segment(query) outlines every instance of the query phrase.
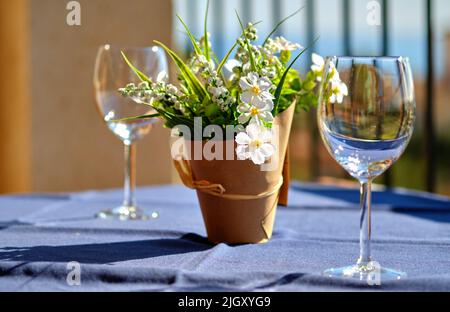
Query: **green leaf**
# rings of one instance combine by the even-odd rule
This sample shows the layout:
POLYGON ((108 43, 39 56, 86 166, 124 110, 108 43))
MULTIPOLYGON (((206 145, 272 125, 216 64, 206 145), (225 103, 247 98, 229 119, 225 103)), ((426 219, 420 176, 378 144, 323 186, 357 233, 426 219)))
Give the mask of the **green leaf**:
POLYGON ((179 124, 184 124, 189 126, 193 126, 194 124, 193 120, 190 118, 182 115, 178 115, 170 112, 166 110, 155 107, 155 110, 161 114, 165 119, 171 122, 172 127, 179 124))
POLYGON ((209 94, 206 91, 204 87, 190 69, 182 60, 179 56, 165 45, 159 41, 155 40, 154 42, 162 47, 166 51, 177 66, 191 91, 198 96, 200 102, 202 102, 205 97, 209 98, 209 94))
POLYGON ((192 33, 190 31, 188 27, 181 17, 178 14, 176 15, 184 27, 188 36, 189 36, 191 42, 194 49, 194 53, 195 51, 196 55, 198 55, 202 54, 199 46, 198 45, 196 40, 192 33))
POLYGON ((220 73, 222 69, 232 52, 237 45, 239 43, 236 41, 232 47, 229 50, 225 56, 220 63, 217 69, 217 72, 220 73))
POLYGON ((315 81, 311 80, 306 80, 303 85, 303 89, 307 91, 312 91, 316 86, 316 85, 315 81))
POLYGON ((289 19, 291 18, 300 12, 305 6, 303 6, 293 13, 283 19, 279 22, 278 22, 274 28, 269 34, 266 38, 263 43, 263 45, 267 43, 268 39, 274 34, 281 25, 289 19))
POLYGON ((220 109, 218 105, 214 103, 210 103, 212 104, 207 105, 205 109, 205 115, 209 118, 216 116, 219 114, 220 114, 220 109))
POLYGON ((293 89, 289 89, 289 88, 287 89, 283 89, 281 93, 281 95, 287 96, 285 95, 290 95, 298 93, 298 91, 293 89))
POLYGON ((161 114, 159 113, 154 113, 156 114, 151 114, 143 115, 132 117, 124 118, 113 120, 110 121, 114 122, 124 122, 137 120, 141 119, 145 119, 161 117, 161 114))
MULTIPOLYGON (((244 37, 245 41, 249 55, 249 57, 252 69, 255 71, 257 71, 256 65, 253 54, 251 50, 249 41, 245 35, 244 37)), ((237 17, 243 34, 245 33, 245 29, 243 25, 242 21, 237 11, 238 10, 235 10, 236 14, 237 17)))
POLYGON ((212 50, 210 53, 215 64, 219 64, 219 61, 217 56, 212 50))
POLYGON ((121 51, 122 56, 127 64, 132 70, 139 78, 141 81, 151 83, 151 79, 149 78, 143 73, 134 66, 129 60, 123 51, 121 51))
POLYGON ((305 52, 316 43, 319 38, 318 36, 308 47, 307 47, 300 52, 294 59, 286 69, 284 73, 281 78, 274 95, 275 96, 274 105, 275 115, 277 112, 277 108, 280 98, 281 92, 285 82, 287 74, 294 64, 299 58, 305 52))
POLYGON ((208 16, 209 8, 209 0, 207 2, 205 15, 204 24, 204 49, 205 55, 208 61, 210 60, 210 56, 209 45, 208 43, 209 41, 207 27, 208 16))

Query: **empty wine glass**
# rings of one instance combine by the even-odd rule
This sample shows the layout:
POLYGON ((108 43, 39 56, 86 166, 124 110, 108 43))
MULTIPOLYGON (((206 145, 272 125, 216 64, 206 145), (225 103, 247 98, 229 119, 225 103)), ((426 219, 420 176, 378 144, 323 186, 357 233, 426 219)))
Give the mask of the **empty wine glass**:
POLYGON ((141 81, 125 62, 121 52, 125 54, 132 64, 144 71, 149 77, 155 80, 160 73, 168 72, 165 54, 159 47, 121 47, 107 44, 99 48, 96 60, 94 78, 94 83, 97 106, 103 119, 111 131, 124 143, 125 151, 125 167, 124 200, 121 206, 99 212, 96 217, 103 218, 117 218, 121 220, 145 220, 158 217, 158 212, 153 212, 147 215, 142 209, 137 206, 135 196, 135 162, 136 142, 151 131, 153 124, 158 120, 155 118, 150 119, 122 120, 126 118, 156 113, 149 105, 140 105, 119 93, 118 89, 130 83, 139 84, 141 81))
POLYGON ((369 281, 375 278, 381 281, 405 278, 405 273, 382 267, 377 262, 372 260, 370 244, 371 234, 371 181, 389 168, 403 153, 412 135, 415 117, 415 101, 412 75, 408 59, 401 57, 328 57, 325 63, 323 76, 321 81, 318 114, 318 122, 321 135, 327 149, 332 156, 350 175, 359 180, 360 184, 361 211, 360 224, 360 255, 356 265, 326 270, 323 275, 334 277, 346 277, 369 281))

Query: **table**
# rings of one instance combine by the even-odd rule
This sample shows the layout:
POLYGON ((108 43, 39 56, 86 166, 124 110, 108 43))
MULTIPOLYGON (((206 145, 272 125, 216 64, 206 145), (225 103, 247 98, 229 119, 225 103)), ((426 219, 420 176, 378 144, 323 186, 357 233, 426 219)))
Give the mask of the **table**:
POLYGON ((229 246, 225 244, 213 245, 207 242, 201 215, 194 192, 179 185, 138 188, 137 195, 141 206, 158 210, 161 217, 154 221, 123 222, 114 220, 98 220, 93 217, 97 211, 114 206, 121 201, 122 190, 91 191, 72 194, 37 194, 0 196, 0 290, 7 291, 202 291, 286 291, 385 290, 450 291, 450 198, 399 189, 373 193, 373 255, 382 265, 406 271, 409 279, 370 287, 364 282, 328 279, 320 274, 326 268, 352 264, 358 256, 358 233, 359 211, 357 190, 309 184, 293 183, 290 192, 290 206, 278 208, 273 239, 266 244, 229 246), (79 262, 80 283, 67 283, 67 275, 78 273, 78 268, 68 262, 79 262))

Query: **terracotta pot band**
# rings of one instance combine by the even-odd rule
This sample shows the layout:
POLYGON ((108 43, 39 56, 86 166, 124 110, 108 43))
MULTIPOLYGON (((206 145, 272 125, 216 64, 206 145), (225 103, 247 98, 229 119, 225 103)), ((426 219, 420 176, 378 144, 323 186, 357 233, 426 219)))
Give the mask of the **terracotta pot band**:
POLYGON ((279 182, 274 186, 272 190, 266 191, 255 195, 233 194, 225 194, 226 190, 221 184, 216 183, 212 183, 208 181, 204 180, 198 181, 194 181, 191 167, 188 161, 182 158, 180 159, 174 159, 173 163, 184 185, 192 189, 195 189, 208 194, 222 198, 233 200, 247 200, 258 199, 268 197, 278 192, 283 184, 283 178, 281 175, 279 182))
POLYGON ((266 222, 267 218, 271 215, 274 209, 276 209, 276 208, 279 201, 280 192, 279 194, 275 200, 273 205, 272 206, 272 207, 265 217, 263 219, 261 222, 261 226, 263 230, 267 240, 271 238, 272 233, 272 229, 273 225, 268 222, 266 222))

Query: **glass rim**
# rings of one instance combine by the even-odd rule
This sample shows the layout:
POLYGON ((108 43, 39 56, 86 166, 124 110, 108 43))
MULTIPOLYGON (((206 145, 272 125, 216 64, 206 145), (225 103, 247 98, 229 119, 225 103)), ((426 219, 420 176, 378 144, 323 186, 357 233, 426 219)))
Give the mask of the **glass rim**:
POLYGON ((141 51, 150 50, 153 52, 157 52, 161 50, 161 49, 158 45, 140 46, 136 46, 124 44, 125 45, 119 44, 110 43, 106 43, 101 45, 97 48, 100 50, 120 50, 137 51, 141 51))
POLYGON ((363 56, 365 55, 359 56, 338 55, 335 55, 331 56, 326 56, 326 60, 338 59, 349 60, 388 60, 405 61, 409 61, 409 57, 403 56, 363 56))

